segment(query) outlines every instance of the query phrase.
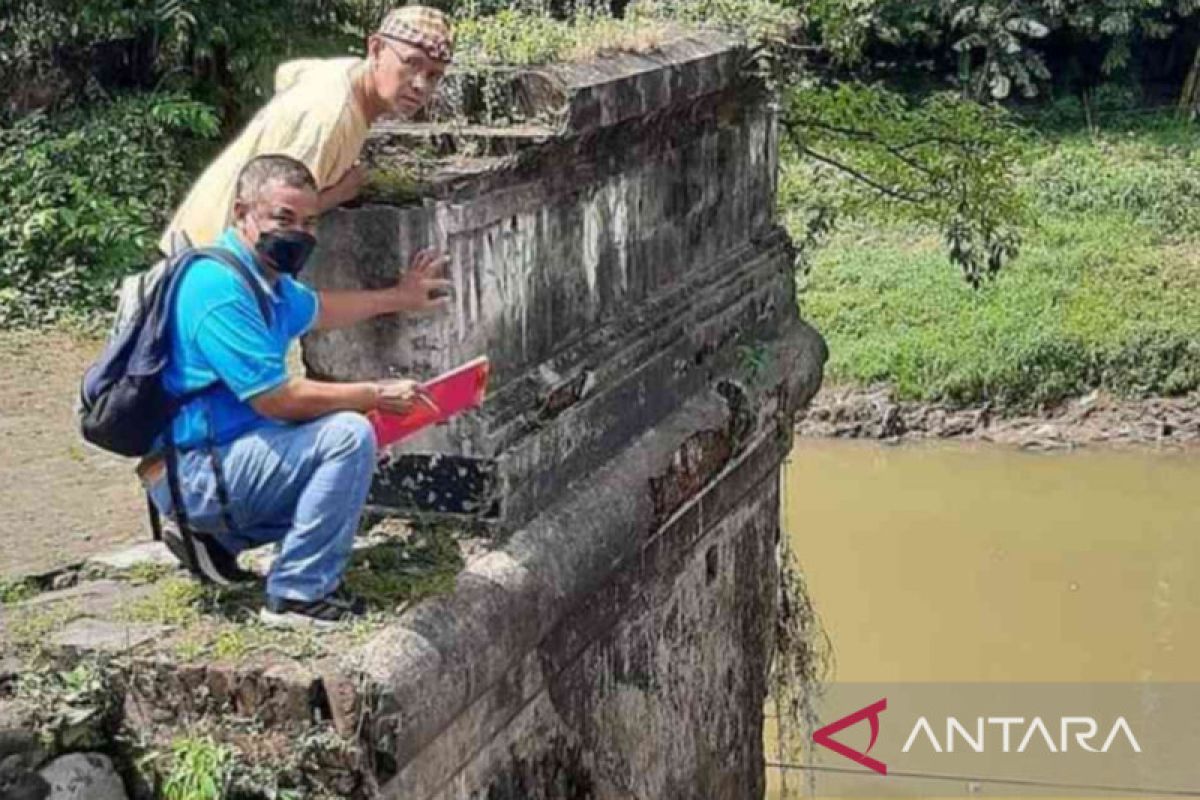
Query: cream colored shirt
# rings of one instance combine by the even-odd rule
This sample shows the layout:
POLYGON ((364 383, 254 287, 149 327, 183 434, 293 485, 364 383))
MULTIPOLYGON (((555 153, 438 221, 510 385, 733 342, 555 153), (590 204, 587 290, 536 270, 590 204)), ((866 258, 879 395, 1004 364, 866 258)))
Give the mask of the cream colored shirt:
POLYGON ((183 231, 196 247, 211 245, 231 222, 237 178, 243 166, 255 156, 274 153, 292 156, 310 168, 321 191, 337 183, 358 159, 370 128, 352 90, 352 78, 365 64, 356 58, 298 60, 282 64, 276 72, 275 95, 196 181, 159 242, 163 253, 167 253, 172 232, 183 231))

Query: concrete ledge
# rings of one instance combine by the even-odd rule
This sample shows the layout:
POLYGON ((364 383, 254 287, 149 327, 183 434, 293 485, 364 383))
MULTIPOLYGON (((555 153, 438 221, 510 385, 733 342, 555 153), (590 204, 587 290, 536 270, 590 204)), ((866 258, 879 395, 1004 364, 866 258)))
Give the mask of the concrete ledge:
MULTIPOLYGON (((621 568, 632 558, 656 558, 653 553, 662 546, 677 553, 687 544, 662 544, 693 528, 697 518, 720 519, 747 490, 777 466, 790 444, 790 425, 779 428, 773 422, 790 416, 792 403, 806 403, 819 386, 824 344, 810 329, 797 321, 788 335, 773 346, 771 356, 784 366, 786 379, 751 392, 750 405, 759 412, 750 439, 735 444, 729 441, 732 414, 729 401, 714 391, 694 397, 640 438, 511 537, 502 549, 477 560, 460 575, 454 594, 426 602, 380 634, 343 667, 363 671, 382 692, 375 718, 377 739, 402 766, 413 759, 480 695, 513 678, 504 678, 575 609, 587 607, 595 613, 621 614, 621 603, 598 603, 594 593, 603 586, 608 593, 621 584, 621 568), (704 467, 684 504, 664 507, 655 497, 654 480, 677 474, 681 464, 689 461, 704 467), (696 444, 698 432, 710 432, 711 446, 723 448, 728 457, 711 461, 686 455, 696 444)), ((551 651, 570 654, 573 644, 556 637, 551 651)))
POLYGON ((643 118, 732 87, 741 80, 740 70, 747 51, 742 41, 717 31, 677 30, 666 31, 665 40, 658 46, 639 53, 609 53, 584 62, 530 67, 481 67, 470 70, 454 69, 447 75, 442 96, 433 112, 434 123, 377 126, 372 135, 381 137, 404 136, 428 139, 446 135, 543 141, 548 133, 561 137, 580 136, 636 118, 643 118), (485 90, 500 101, 491 106, 505 108, 517 123, 490 134, 486 120, 485 90))

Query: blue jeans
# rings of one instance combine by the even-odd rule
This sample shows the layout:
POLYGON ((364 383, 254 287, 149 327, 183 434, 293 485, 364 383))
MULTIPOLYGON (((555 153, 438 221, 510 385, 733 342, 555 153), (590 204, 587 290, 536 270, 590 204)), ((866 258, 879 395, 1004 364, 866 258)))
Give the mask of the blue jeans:
MULTIPOLYGON (((375 440, 372 427, 363 415, 342 411, 301 424, 261 427, 217 448, 229 495, 229 509, 236 531, 228 531, 222 515, 211 458, 205 448, 188 451, 179 455, 179 479, 181 495, 192 529, 214 535, 218 542, 234 555, 248 548, 279 542, 281 549, 268 577, 266 593, 279 598, 307 601, 320 599, 337 588, 347 564, 375 466, 375 440)), ((162 513, 173 517, 173 504, 165 474, 150 489, 151 498, 162 513)))

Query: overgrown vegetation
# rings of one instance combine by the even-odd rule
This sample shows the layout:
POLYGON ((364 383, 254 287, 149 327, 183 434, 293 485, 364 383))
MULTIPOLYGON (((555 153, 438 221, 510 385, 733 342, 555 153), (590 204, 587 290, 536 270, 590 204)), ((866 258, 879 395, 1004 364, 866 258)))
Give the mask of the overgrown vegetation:
POLYGON ((1055 84, 1086 93, 1111 78, 1145 69, 1166 69, 1168 63, 1183 61, 1168 51, 1174 45, 1185 49, 1188 64, 1196 52, 1195 34, 1198 0, 1105 0, 1101 3, 1076 0, 940 0, 916 3, 901 0, 815 0, 805 5, 827 51, 844 64, 860 64, 883 51, 916 67, 927 67, 946 76, 969 98, 1002 100, 1016 94, 1033 98, 1055 84))
POLYGON ((224 589, 201 585, 178 571, 151 565, 102 575, 106 579, 126 582, 129 599, 111 609, 85 608, 77 601, 48 599, 42 604, 23 604, 39 587, 23 583, 5 584, 4 646, 21 660, 21 678, 0 688, 42 737, 50 753, 95 749, 113 753, 120 763, 137 763, 137 770, 163 798, 250 800, 332 800, 349 795, 364 773, 356 740, 339 735, 328 719, 307 723, 292 718, 289 728, 271 727, 261 718, 239 715, 234 705, 212 698, 207 687, 197 688, 191 704, 182 702, 178 711, 184 718, 142 720, 136 729, 120 728, 126 694, 141 679, 155 677, 151 663, 206 661, 212 668, 218 661, 239 668, 264 669, 291 660, 309 662, 348 655, 411 604, 451 588, 463 565, 462 530, 445 525, 384 520, 363 533, 364 546, 353 553, 345 583, 367 601, 370 613, 362 620, 327 631, 268 628, 256 619, 263 600, 261 584, 224 589), (51 641, 67 621, 87 615, 100 620, 117 620, 167 626, 137 651, 111 658, 78 660, 51 641))
POLYGON ((13 609, 5 618, 5 638, 17 655, 28 656, 35 658, 44 653, 48 646, 48 637, 71 620, 79 616, 80 612, 77 604, 73 602, 62 602, 43 606, 35 605, 13 609))
POLYGON ((88 658, 72 661, 48 661, 24 672, 5 698, 19 719, 36 734, 49 756, 75 751, 100 750, 113 755, 119 763, 128 763, 158 798, 184 800, 331 800, 346 796, 347 781, 354 782, 354 769, 360 755, 354 742, 339 735, 327 721, 275 732, 266 730, 261 720, 214 711, 130 729, 122 725, 122 706, 139 664, 125 660, 88 658))
MULTIPOLYGON (((789 763, 803 757, 809 765, 810 741, 819 721, 817 708, 833 664, 832 646, 811 601, 802 569, 790 543, 791 536, 782 535, 778 549, 779 572, 778 597, 774 644, 768 690, 775 713, 776 752, 772 754, 781 763, 789 763)), ((781 772, 781 798, 792 797, 785 770, 781 772)), ((815 795, 815 773, 809 772, 808 795, 815 795)))
POLYGON ((256 585, 227 588, 204 586, 183 575, 169 575, 154 582, 150 593, 124 605, 117 614, 128 621, 172 626, 177 630, 159 644, 184 662, 203 658, 239 662, 250 656, 273 653, 301 660, 335 652, 337 647, 365 642, 385 621, 420 599, 449 591, 463 564, 456 531, 443 526, 415 525, 402 536, 377 532, 368 534, 374 541, 371 545, 355 551, 345 577, 345 586, 368 602, 369 616, 337 633, 336 637, 310 630, 277 629, 263 625, 256 616, 262 601, 262 587, 256 585))
POLYGON ((90 659, 80 661, 67 669, 44 669, 27 671, 17 680, 15 700, 29 711, 29 718, 44 747, 51 752, 104 746, 118 713, 118 699, 112 690, 107 664, 90 659))
POLYGON ((134 749, 141 753, 138 763, 139 772, 155 780, 164 799, 195 800, 336 800, 345 796, 345 786, 327 784, 344 781, 358 757, 355 744, 339 735, 329 725, 321 724, 288 732, 266 732, 256 720, 241 717, 208 715, 191 721, 189 734, 176 736, 168 741, 143 741, 134 749))
POLYGON ((1025 199, 1010 174, 1020 151, 1022 132, 1002 109, 966 101, 951 93, 938 93, 915 103, 881 87, 844 84, 833 86, 798 86, 787 93, 784 106, 785 154, 804 166, 785 173, 780 199, 783 208, 802 209, 812 223, 828 229, 838 218, 859 216, 867 212, 879 219, 912 221, 937 228, 942 234, 949 259, 961 268, 969 284, 977 287, 1016 255, 1029 216, 1025 199))
POLYGON ((186 576, 170 576, 157 583, 150 594, 128 604, 123 610, 122 616, 132 622, 182 626, 197 623, 205 609, 215 608, 226 591, 221 589, 206 586, 186 576))
POLYGON ((458 544, 459 534, 451 526, 415 523, 410 534, 401 541, 391 541, 357 551, 345 576, 345 585, 365 600, 370 608, 378 611, 394 613, 424 597, 444 593, 453 588, 455 578, 464 565, 458 544))
POLYGON ((642 0, 629 5, 624 16, 614 17, 606 3, 580 2, 565 13, 555 14, 551 3, 540 0, 520 0, 490 14, 473 13, 468 4, 457 23, 457 65, 465 70, 486 66, 518 66, 590 59, 606 53, 650 51, 668 39, 672 29, 682 26, 724 29, 756 41, 778 41, 788 38, 792 30, 803 21, 796 8, 770 0, 642 0))
POLYGON ((235 126, 271 89, 273 72, 279 61, 299 56, 343 55, 357 45, 391 4, 376 0, 170 0, 7 0, 0 18, 0 95, 12 111, 47 106, 54 109, 96 100, 117 91, 169 89, 184 90, 196 100, 220 108, 226 122, 235 126))
POLYGON ((0 207, 5 211, 0 217, 0 326, 51 322, 107 305, 118 278, 147 260, 178 195, 191 176, 184 162, 189 145, 217 134, 217 120, 209 108, 180 94, 127 95, 98 107, 72 110, 52 117, 37 112, 0 129, 0 207))

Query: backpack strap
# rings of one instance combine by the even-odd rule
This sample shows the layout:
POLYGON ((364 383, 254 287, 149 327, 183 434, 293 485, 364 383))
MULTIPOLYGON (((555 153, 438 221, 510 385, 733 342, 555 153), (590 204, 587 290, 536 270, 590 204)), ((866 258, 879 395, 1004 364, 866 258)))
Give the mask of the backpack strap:
POLYGON ((153 539, 155 541, 162 541, 162 525, 161 516, 153 501, 152 497, 148 489, 145 493, 147 506, 147 511, 153 539))
MULTIPOLYGON (((203 575, 199 569, 194 538, 189 517, 180 487, 178 472, 178 453, 173 444, 173 438, 168 434, 168 443, 164 454, 166 465, 168 486, 171 496, 175 519, 184 548, 186 558, 184 566, 192 573, 199 576, 203 575)), ((161 538, 161 528, 154 528, 155 538, 161 538)), ((157 515, 152 514, 152 526, 157 515)))

